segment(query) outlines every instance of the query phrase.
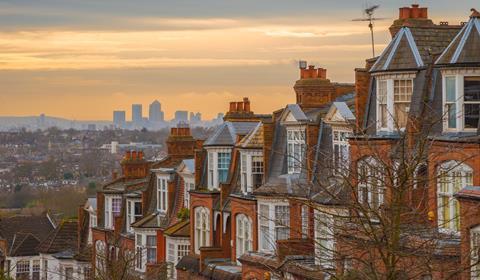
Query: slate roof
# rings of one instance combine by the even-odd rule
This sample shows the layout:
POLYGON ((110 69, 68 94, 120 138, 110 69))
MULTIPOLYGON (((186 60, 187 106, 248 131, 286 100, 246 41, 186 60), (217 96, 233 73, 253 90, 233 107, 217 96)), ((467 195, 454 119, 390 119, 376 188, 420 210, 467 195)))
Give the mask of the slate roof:
POLYGON ((119 194, 130 191, 142 190, 146 189, 148 180, 148 177, 139 179, 134 179, 132 180, 122 177, 109 183, 103 186, 102 192, 107 193, 119 193, 119 194))
POLYGON ((195 160, 193 159, 187 159, 182 161, 185 166, 190 172, 194 173, 195 171, 195 160))
POLYGON ((472 199, 476 200, 480 200, 480 186, 467 186, 455 194, 456 197, 461 198, 472 199))
POLYGON ((9 250, 8 255, 13 256, 35 255, 38 254, 37 249, 36 249, 41 240, 47 237, 48 235, 54 228, 46 214, 41 216, 16 216, 0 219, 0 238, 6 240, 9 250))
POLYGON ((355 120, 356 118, 348 106, 346 102, 333 102, 333 106, 335 106, 340 114, 346 119, 344 120, 355 120))
POLYGON ((473 63, 480 63, 480 18, 473 15, 470 19, 467 24, 465 24, 461 30, 446 49, 443 52, 441 56, 437 59, 436 64, 439 65, 448 66, 461 64, 463 65, 473 63))
POLYGON ((432 54, 440 54, 449 44, 458 32, 459 27, 455 26, 410 27, 405 27, 400 29, 390 43, 385 49, 372 67, 370 72, 392 71, 405 70, 413 70, 423 68, 430 63, 432 54))
POLYGON ((241 148, 259 149, 263 148, 263 125, 260 121, 257 126, 239 142, 238 146, 241 148))
POLYGON ((222 124, 219 128, 217 128, 216 132, 212 135, 205 141, 204 146, 234 146, 237 140, 237 136, 245 136, 253 129, 257 126, 258 122, 231 122, 227 121, 222 124))
POLYGON ((132 224, 131 226, 135 228, 158 228, 163 227, 168 225, 168 220, 166 216, 160 214, 160 213, 156 211, 154 212, 149 214, 145 216, 141 219, 132 224))
POLYGON ((175 237, 189 237, 190 235, 190 223, 189 218, 185 220, 177 223, 171 226, 164 231, 164 234, 168 236, 175 237))
POLYGON ((38 247, 38 251, 42 253, 49 254, 53 254, 65 251, 67 250, 76 251, 78 246, 78 221, 74 220, 66 220, 61 222, 59 226, 55 230, 50 233, 46 239, 42 241, 38 247))

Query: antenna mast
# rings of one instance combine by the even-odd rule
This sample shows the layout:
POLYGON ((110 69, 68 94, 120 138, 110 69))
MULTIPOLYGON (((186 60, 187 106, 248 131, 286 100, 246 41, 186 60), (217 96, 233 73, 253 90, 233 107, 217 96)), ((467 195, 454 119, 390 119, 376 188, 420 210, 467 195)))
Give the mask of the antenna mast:
POLYGON ((367 16, 364 18, 358 19, 354 19, 351 21, 365 21, 369 22, 369 25, 368 26, 371 32, 371 36, 372 52, 373 57, 375 57, 375 45, 374 38, 373 25, 374 21, 378 20, 382 20, 385 18, 376 18, 373 16, 376 9, 377 9, 381 6, 377 5, 374 5, 369 7, 364 10, 364 14, 367 16))

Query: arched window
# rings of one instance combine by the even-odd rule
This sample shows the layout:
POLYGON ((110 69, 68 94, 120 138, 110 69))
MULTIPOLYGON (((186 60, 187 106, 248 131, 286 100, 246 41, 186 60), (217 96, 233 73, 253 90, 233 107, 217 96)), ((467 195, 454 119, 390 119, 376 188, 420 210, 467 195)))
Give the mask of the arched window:
POLYGON ((210 212, 208 208, 202 207, 196 207, 195 210, 195 253, 198 254, 200 253, 199 248, 210 245, 210 212))
POLYGON ((244 214, 240 214, 236 216, 236 257, 238 258, 246 252, 253 250, 252 225, 252 220, 244 214))
POLYGON ((368 209, 374 210, 378 209, 384 202, 385 192, 385 187, 383 177, 382 169, 382 165, 375 159, 371 157, 363 159, 358 162, 358 172, 359 176, 358 181, 358 198, 359 202, 370 208, 368 209))
POLYGON ((438 171, 437 201, 438 217, 438 224, 439 228, 448 230, 457 231, 459 230, 459 202, 453 197, 455 193, 459 191, 467 185, 472 185, 473 174, 472 169, 468 165, 455 161, 449 161, 441 165, 438 171))

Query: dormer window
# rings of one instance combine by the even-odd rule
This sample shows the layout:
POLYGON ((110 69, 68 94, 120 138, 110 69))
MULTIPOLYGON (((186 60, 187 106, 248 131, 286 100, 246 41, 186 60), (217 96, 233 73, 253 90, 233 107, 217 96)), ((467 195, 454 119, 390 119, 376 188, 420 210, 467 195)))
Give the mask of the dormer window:
POLYGON ((241 151, 241 186, 243 194, 251 193, 254 188, 261 186, 263 179, 263 155, 262 151, 241 151))
POLYGON ((226 148, 209 148, 208 151, 208 186, 209 190, 217 190, 220 183, 224 183, 227 181, 231 158, 231 153, 230 149, 226 148))
POLYGON ((158 176, 157 181, 157 210, 160 212, 167 212, 168 206, 168 176, 158 176))
POLYGON ((287 127, 287 158, 288 174, 296 174, 301 173, 302 165, 304 161, 306 145, 305 142, 305 129, 302 127, 287 127))
POLYGON ((127 202, 127 230, 128 232, 132 232, 133 230, 131 226, 131 224, 132 224, 142 218, 142 207, 141 200, 136 200, 128 199, 127 202))
POLYGON ((451 70, 447 72, 444 72, 443 83, 443 101, 444 131, 477 131, 480 117, 480 73, 476 76, 466 75, 460 71, 451 70))
POLYGON ((413 93, 413 76, 409 75, 390 75, 388 76, 379 76, 377 79, 377 126, 378 130, 392 132, 398 129, 403 130, 407 126, 408 116, 410 109, 411 98, 413 93))

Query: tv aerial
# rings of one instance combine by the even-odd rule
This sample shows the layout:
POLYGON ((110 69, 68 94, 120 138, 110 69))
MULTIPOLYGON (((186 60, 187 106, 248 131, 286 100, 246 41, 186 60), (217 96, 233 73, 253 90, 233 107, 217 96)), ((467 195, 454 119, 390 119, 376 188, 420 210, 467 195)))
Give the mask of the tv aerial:
POLYGON ((354 19, 351 21, 364 21, 369 22, 368 28, 369 26, 371 33, 372 52, 373 56, 374 58, 375 56, 375 46, 374 39, 373 24, 375 21, 387 19, 385 18, 375 18, 374 15, 375 10, 376 10, 381 6, 379 5, 374 5, 368 7, 363 11, 365 16, 364 18, 354 19))

